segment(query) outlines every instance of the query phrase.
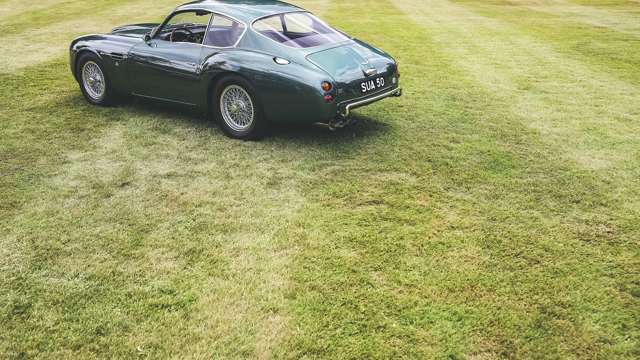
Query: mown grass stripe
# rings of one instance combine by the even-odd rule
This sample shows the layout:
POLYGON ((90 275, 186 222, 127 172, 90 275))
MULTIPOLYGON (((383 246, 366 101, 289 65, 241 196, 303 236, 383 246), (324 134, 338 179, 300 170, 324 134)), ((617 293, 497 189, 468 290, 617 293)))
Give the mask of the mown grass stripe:
MULTIPOLYGON (((609 27, 592 25, 578 19, 555 12, 545 6, 538 6, 532 9, 525 4, 520 5, 508 2, 493 2, 489 4, 474 2, 460 2, 482 16, 496 19, 505 22, 534 38, 543 41, 554 48, 554 50, 592 66, 598 67, 600 71, 607 72, 625 81, 640 85, 640 77, 635 70, 640 64, 640 40, 634 35, 618 31, 609 27)), ((640 12, 631 12, 632 4, 614 11, 624 13, 630 22, 640 23, 640 12)), ((607 11, 613 11, 607 7, 607 11)))
POLYGON ((413 5, 406 7, 407 12, 412 14, 416 20, 431 30, 438 41, 443 44, 452 43, 445 48, 459 65, 478 78, 480 83, 495 91, 508 91, 514 99, 513 110, 528 119, 530 126, 538 129, 550 140, 563 147, 569 156, 587 168, 602 169, 618 164, 624 166, 628 159, 623 154, 634 156, 635 142, 631 134, 637 131, 639 125, 634 119, 640 118, 640 109, 634 105, 634 99, 640 98, 640 87, 630 84, 556 52, 553 48, 498 19, 486 17, 467 8, 444 1, 430 1, 431 6, 421 9, 413 5), (617 149, 600 147, 603 140, 617 149), (598 133, 597 141, 588 144, 594 133, 598 133), (607 129, 606 134, 601 132, 602 127, 607 129), (571 94, 561 98, 559 94, 571 94))
POLYGON ((592 26, 596 28, 605 28, 635 37, 640 37, 640 11, 638 11, 636 5, 630 4, 615 6, 609 6, 605 8, 601 8, 585 5, 587 4, 574 4, 569 1, 563 0, 553 0, 533 3, 525 0, 512 0, 507 2, 508 4, 518 6, 538 12, 548 13, 568 20, 581 22, 592 26))
POLYGON ((26 12, 31 12, 35 10, 50 9, 54 6, 60 3, 64 2, 69 0, 44 0, 36 2, 25 1, 21 0, 5 0, 0 2, 0 19, 4 20, 11 17, 17 16, 26 12))
MULTIPOLYGON (((599 176, 558 155, 565 150, 546 141, 537 131, 526 126, 527 114, 510 112, 508 92, 489 89, 465 68, 459 68, 447 48, 455 43, 435 40, 421 18, 414 18, 425 6, 421 1, 405 13, 386 2, 360 1, 356 3, 334 3, 328 19, 341 28, 394 54, 400 62, 406 94, 399 105, 374 106, 360 111, 371 134, 357 141, 358 150, 335 160, 339 164, 322 172, 299 220, 307 232, 300 246, 303 250, 297 261, 295 318, 300 327, 289 343, 296 357, 382 357, 451 358, 540 357, 629 355, 639 336, 625 344, 624 335, 610 333, 619 320, 631 326, 634 312, 624 310, 634 302, 632 295, 621 288, 606 296, 612 280, 623 286, 631 277, 634 236, 639 230, 609 191, 617 185, 605 186, 599 176), (613 227, 615 235, 596 234, 594 222, 613 227), (593 339, 611 337, 616 346, 593 345, 593 339), (345 18, 339 14, 353 14, 363 8, 370 9, 369 16, 345 18), (601 319, 600 312, 617 313, 616 321, 601 319), (602 271, 615 262, 614 276, 603 276, 602 271), (570 278, 550 275, 556 271, 572 274, 570 278), (600 216, 610 207, 617 210, 610 216, 600 216), (372 115, 378 121, 366 121, 372 115)), ((451 12, 429 6, 441 19, 451 12)), ((458 26, 475 22, 474 17, 466 17, 458 26)), ((636 187, 631 183, 624 183, 630 194, 636 187)), ((485 28, 474 31, 487 36, 485 28)))
MULTIPOLYGON (((640 109, 634 106, 634 99, 640 96, 640 87, 613 77, 597 68, 557 53, 544 42, 529 37, 528 32, 519 32, 511 28, 510 24, 472 11, 468 8, 444 1, 430 1, 430 7, 421 9, 407 6, 402 8, 428 31, 454 63, 476 79, 479 85, 483 86, 497 95, 504 94, 507 107, 526 124, 540 132, 544 141, 561 150, 570 159, 587 170, 598 172, 606 180, 612 168, 618 170, 616 197, 619 206, 626 207, 635 215, 640 208, 640 202, 635 201, 633 182, 639 173, 633 162, 639 150, 631 134, 637 131, 640 109)), ((410 4, 405 1, 397 4, 410 4)))
MULTIPOLYGON (((584 5, 593 7, 598 8, 628 8, 636 4, 640 4, 640 0, 570 0, 571 3, 579 5, 584 5)), ((632 10, 636 8, 632 8, 632 10)))
MULTIPOLYGON (((4 19, 0 24, 0 36, 3 38, 20 34, 29 33, 37 29, 42 29, 47 28, 59 23, 74 19, 78 20, 90 18, 95 18, 95 16, 118 6, 123 6, 130 2, 122 0, 104 0, 97 2, 93 2, 90 11, 87 11, 86 1, 78 0, 72 0, 63 2, 53 3, 46 7, 36 7, 4 19)), ((138 0, 134 2, 142 2, 138 0)))

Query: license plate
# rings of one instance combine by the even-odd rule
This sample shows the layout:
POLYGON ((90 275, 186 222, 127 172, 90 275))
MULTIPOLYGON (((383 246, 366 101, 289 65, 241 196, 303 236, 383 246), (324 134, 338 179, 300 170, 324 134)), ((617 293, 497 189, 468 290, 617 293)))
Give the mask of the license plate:
POLYGON ((380 89, 385 87, 385 81, 384 77, 378 77, 378 78, 365 81, 365 82, 361 83, 361 90, 363 94, 373 92, 376 90, 380 89))

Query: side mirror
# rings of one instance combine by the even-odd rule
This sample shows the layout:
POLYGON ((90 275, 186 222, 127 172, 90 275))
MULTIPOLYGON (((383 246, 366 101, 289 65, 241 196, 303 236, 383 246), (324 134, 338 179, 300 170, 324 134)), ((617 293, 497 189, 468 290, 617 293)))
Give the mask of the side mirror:
POLYGON ((152 38, 150 33, 148 33, 144 35, 144 42, 147 43, 151 42, 152 38))

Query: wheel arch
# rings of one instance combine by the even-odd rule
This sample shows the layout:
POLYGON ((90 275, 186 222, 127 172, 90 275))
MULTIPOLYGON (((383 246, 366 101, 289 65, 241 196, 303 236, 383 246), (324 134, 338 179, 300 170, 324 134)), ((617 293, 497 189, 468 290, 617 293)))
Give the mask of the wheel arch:
MULTIPOLYGON (((255 89, 255 85, 250 78, 244 75, 239 72, 230 70, 226 70, 212 76, 208 81, 206 92, 206 109, 210 116, 213 109, 214 103, 213 101, 214 93, 217 87, 224 78, 231 76, 235 76, 241 78, 251 84, 255 89)), ((257 99, 258 105, 262 107, 262 102, 260 98, 258 93, 254 95, 259 98, 257 99)))
POLYGON ((73 73, 76 80, 76 81, 80 81, 79 75, 80 73, 78 68, 80 59, 86 54, 92 54, 99 58, 102 62, 104 60, 101 54, 96 50, 92 48, 88 47, 83 47, 76 50, 72 50, 76 53, 75 54, 73 65, 73 73))

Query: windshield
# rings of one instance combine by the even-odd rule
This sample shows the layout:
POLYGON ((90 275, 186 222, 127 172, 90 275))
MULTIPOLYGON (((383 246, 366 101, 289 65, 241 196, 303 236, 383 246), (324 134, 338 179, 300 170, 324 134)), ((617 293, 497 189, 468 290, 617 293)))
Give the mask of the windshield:
POLYGON ((253 25, 254 30, 263 35, 275 41, 288 46, 298 48, 307 48, 344 41, 349 39, 347 36, 330 27, 310 13, 300 12, 275 15, 258 20, 253 25))

